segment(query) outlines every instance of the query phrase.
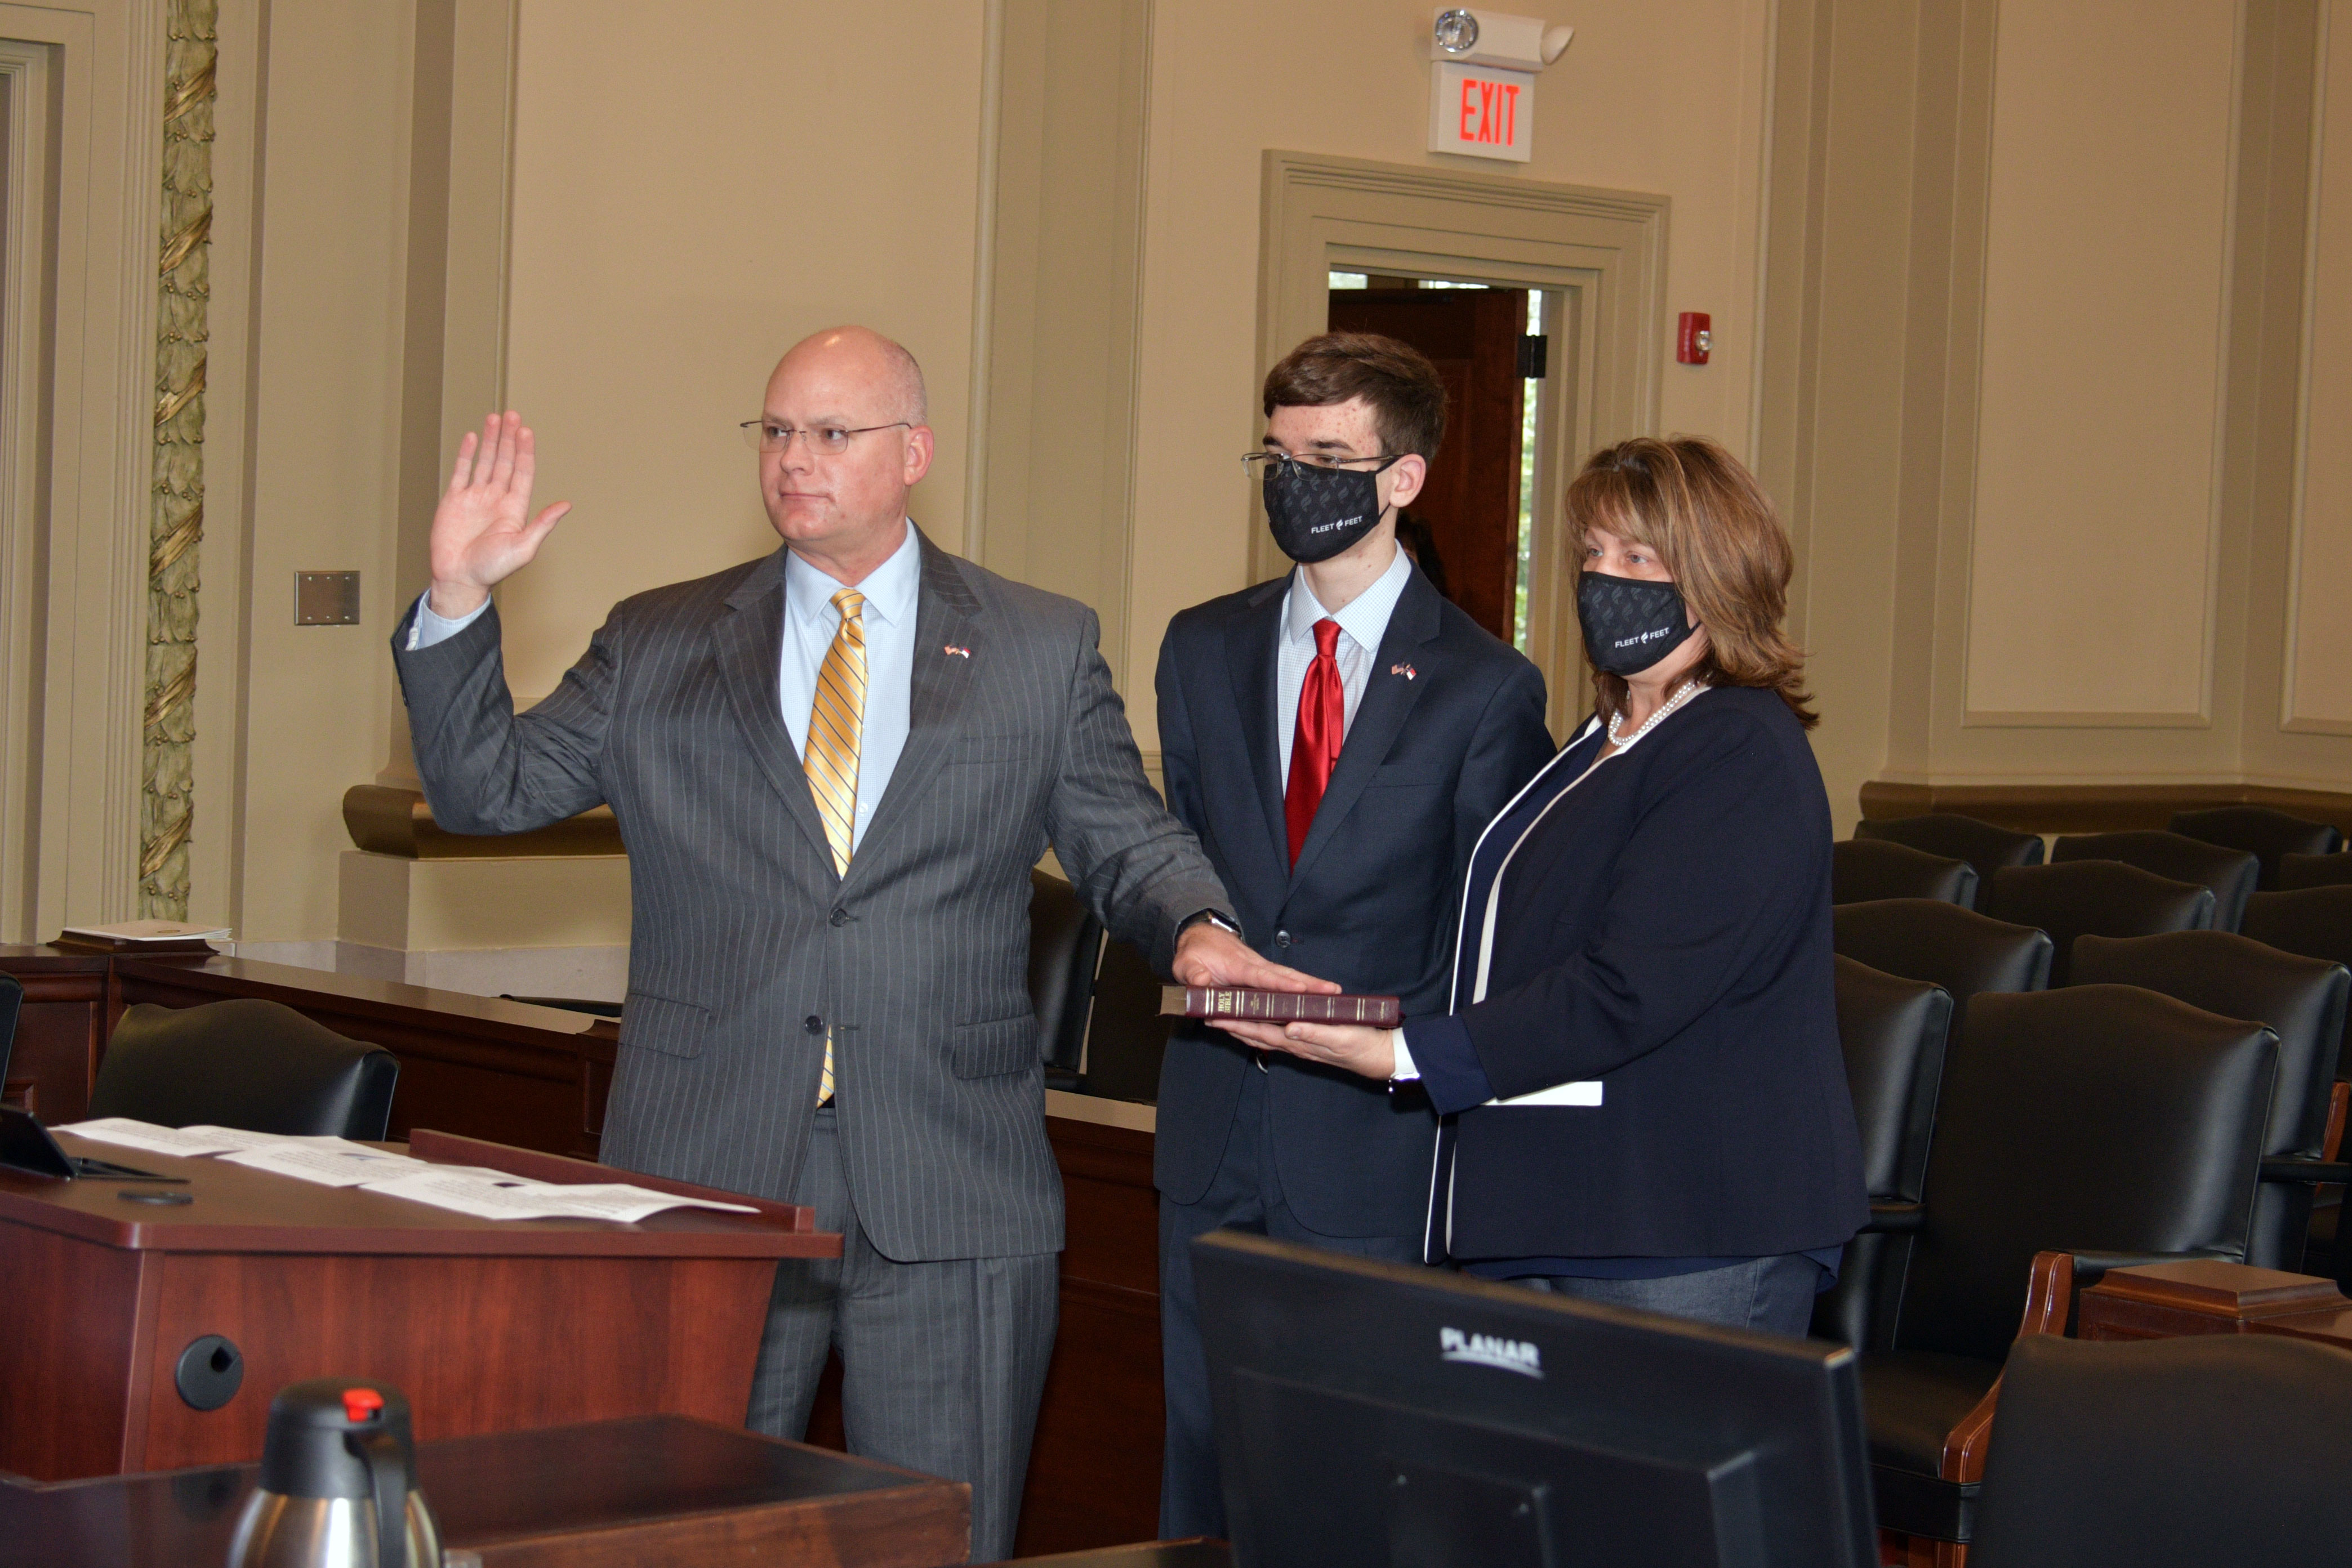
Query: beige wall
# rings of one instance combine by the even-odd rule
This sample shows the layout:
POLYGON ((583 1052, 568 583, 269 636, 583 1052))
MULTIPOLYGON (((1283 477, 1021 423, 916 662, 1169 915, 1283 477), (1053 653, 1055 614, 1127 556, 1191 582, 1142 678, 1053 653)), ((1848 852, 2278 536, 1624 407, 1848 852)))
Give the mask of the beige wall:
MULTIPOLYGON (((1510 176, 1668 198, 1665 309, 1714 314, 1714 363, 1664 370, 1659 426, 1717 436, 1754 460, 1788 510, 1801 558, 1792 612, 1827 718, 1815 743, 1842 818, 1862 783, 2231 780, 2352 784, 2352 659, 2336 609, 2352 591, 2352 16, 2320 0, 1590 0, 1569 53, 1538 81, 1536 159, 1510 176)), ((403 767, 403 732, 383 638, 420 577, 434 468, 500 390, 541 432, 543 495, 577 504, 541 561, 501 594, 512 682, 526 699, 550 689, 614 598, 770 549, 735 424, 783 343, 830 321, 863 319, 905 338, 928 366, 941 456, 915 510, 942 542, 963 543, 976 495, 971 438, 1004 236, 996 236, 991 5, 888 0, 854 12, 855 41, 827 45, 827 10, 726 0, 649 14, 614 0, 239 0, 225 13, 213 437, 222 443, 208 505, 194 912, 265 943, 334 937, 341 791, 403 767), (362 626, 293 627, 290 574, 324 567, 367 573, 362 626)), ((1131 520, 1107 468, 1100 530, 1131 531, 1105 591, 1140 743, 1155 745, 1149 679, 1168 616, 1247 580, 1248 500, 1232 458, 1256 436, 1262 156, 1268 149, 1495 174, 1505 166, 1425 154, 1427 0, 1163 0, 1143 41, 1106 32, 1105 49, 1139 50, 1143 103, 1114 122, 1139 136, 1131 520)), ((1083 352, 1124 376, 1113 309, 1083 352)), ((1106 233, 1093 212, 1052 233, 1106 233)))
MULTIPOLYGON (((1504 164, 1425 153, 1430 6, 1407 0, 1325 0, 1272 7, 1234 0, 1184 0, 1156 9, 1148 173, 1135 551, 1127 691, 1139 742, 1153 750, 1156 733, 1149 677, 1167 620, 1175 611, 1247 583, 1248 497, 1234 458, 1257 441, 1258 177, 1267 148, 1493 173, 1504 164), (1235 44, 1274 36, 1297 47, 1235 44)), ((1630 0, 1579 5, 1574 43, 1538 80, 1534 160, 1519 169, 1530 179, 1663 194, 1670 198, 1668 309, 1710 311, 1717 347, 1707 367, 1670 366, 1661 401, 1664 428, 1714 435, 1744 453, 1749 442, 1767 5, 1761 0, 1712 0, 1665 6, 1630 0)))
POLYGON ((1755 467, 1790 526, 1799 562, 1790 602, 1790 630, 1810 655, 1809 681, 1822 721, 1812 739, 1836 814, 1848 817, 1858 784, 1884 766, 1895 684, 1897 567, 1902 540, 1905 333, 1912 286, 1906 233, 1888 228, 1882 215, 1908 211, 1916 177, 1911 160, 1874 151, 1906 146, 1916 73, 1889 68, 1920 50, 1917 20, 1908 6, 1814 7, 1790 0, 1780 17, 1774 63, 1775 127, 1755 467))
POLYGON ((575 503, 541 558, 500 594, 509 683, 527 699, 551 690, 616 598, 719 569, 776 548, 735 423, 756 415, 769 370, 793 340, 836 321, 865 321, 903 341, 924 363, 940 456, 911 505, 917 521, 951 550, 963 542, 963 459, 971 378, 972 273, 979 195, 982 7, 940 0, 878 0, 846 12, 734 0, 667 12, 660 26, 630 0, 523 0, 516 58, 514 216, 507 395, 540 432, 541 492, 575 503))
POLYGON ((2001 8, 1996 61, 1975 520, 1970 563, 1965 700, 1973 723, 2200 722, 2205 718, 2216 518, 2235 26, 2231 8, 2204 0, 2078 0, 2065 6, 2018 3, 2001 8))
POLYGON ((2352 6, 2331 7, 2317 100, 2320 121, 2318 167, 2314 185, 2315 229, 2305 389, 2303 411, 2302 490, 2293 565, 2296 586, 2290 644, 2289 689, 2283 714, 2292 727, 2314 733, 2352 731, 2352 635, 2347 635, 2347 607, 2352 605, 2352 6))
MULTIPOLYGON (((219 647, 209 613, 200 635, 200 684, 233 681, 239 650, 247 666, 241 858, 230 909, 222 910, 217 885, 194 889, 191 913, 231 922, 247 941, 289 941, 332 936, 336 919, 335 858, 349 844, 339 815, 341 791, 381 767, 394 690, 385 647, 396 612, 392 594, 397 503, 412 6, 402 2, 270 6, 259 257, 253 320, 247 647, 219 647), (350 627, 297 627, 291 598, 297 571, 357 568, 362 574, 362 624, 350 627)), ((199 831, 220 823, 226 779, 199 777, 199 831)), ((207 495, 212 529, 236 521, 236 496, 207 495)), ((252 72, 260 62, 225 53, 222 72, 252 72)), ((206 570, 206 603, 236 584, 206 570)))
MULTIPOLYGON (((223 37, 224 100, 258 82, 255 142, 228 139, 215 253, 250 266, 250 314, 233 298, 226 317, 251 374, 215 346, 212 488, 200 696, 196 917, 233 925, 249 943, 313 942, 337 934, 342 791, 405 766, 386 637, 421 583, 422 493, 402 464, 419 441, 436 466, 499 383, 543 433, 542 493, 577 503, 545 557, 502 595, 511 680, 526 701, 552 687, 614 598, 772 549, 733 422, 752 414, 772 361, 792 338, 835 320, 867 320, 903 337, 927 363, 942 460, 917 496, 917 516, 951 548, 963 535, 962 451, 969 398, 982 48, 980 7, 919 3, 860 13, 890 49, 831 53, 812 45, 808 14, 751 5, 699 8, 687 27, 646 28, 641 9, 552 0, 429 0, 458 47, 447 230, 412 234, 411 137, 426 114, 451 114, 451 86, 413 73, 419 16, 413 0, 341 2, 231 12, 223 37), (292 624, 292 574, 340 567, 363 572, 362 626, 300 629, 292 624), (482 233, 483 174, 509 157, 511 239, 482 233), (468 79, 512 48, 511 116, 468 79), (426 278, 446 289, 416 319, 412 237, 426 278), (876 103, 920 106, 913 114, 876 115, 876 103)), ((216 268, 216 300, 247 281, 216 268)))
MULTIPOLYGON (((1835 810, 1851 822, 1862 784, 2352 784, 2352 746, 2307 721, 2284 726, 2286 608, 2312 587, 2336 531, 2327 502, 2302 507, 2304 568, 2294 563, 2293 469, 2300 446, 2317 488, 2344 458, 2346 421, 2328 418, 2326 355, 2303 348, 2306 300, 2320 334, 2335 308, 2324 271, 2340 241, 2307 247, 2314 51, 2325 6, 2307 0, 1877 5, 1848 0, 1783 0, 1779 15, 1761 473, 1788 506, 1801 545, 1801 623, 1828 718, 1816 740, 1835 810), (2304 364, 2314 377, 2307 407, 2297 403, 2304 364)), ((2305 617, 2292 663, 2315 671, 2341 655, 2340 617, 2305 617)))

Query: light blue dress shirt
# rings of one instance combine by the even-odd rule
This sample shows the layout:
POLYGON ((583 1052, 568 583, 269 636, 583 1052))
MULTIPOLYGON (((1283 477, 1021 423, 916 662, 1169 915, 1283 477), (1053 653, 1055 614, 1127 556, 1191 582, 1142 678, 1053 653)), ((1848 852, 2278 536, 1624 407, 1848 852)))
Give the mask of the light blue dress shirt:
MULTIPOLYGON (((862 612, 867 657, 867 697, 862 725, 853 849, 862 839, 907 742, 910 724, 910 688, 920 574, 920 549, 911 522, 900 547, 856 587, 866 600, 862 612)), ((808 728, 820 669, 841 621, 830 600, 844 585, 787 550, 784 569, 785 607, 778 685, 780 710, 797 751, 804 759, 808 728)), ((409 639, 410 650, 432 646, 461 632, 483 613, 487 604, 459 620, 444 619, 429 609, 428 595, 421 596, 409 639)))
MULTIPOLYGON (((852 847, 862 841, 908 738, 910 722, 910 689, 920 571, 919 544, 910 523, 901 547, 855 587, 866 599, 862 611, 867 658, 867 693, 861 728, 856 812, 852 847)), ((785 621, 779 683, 781 710, 796 750, 805 758, 808 729, 820 670, 841 619, 830 598, 845 585, 789 551, 785 554, 785 621)))

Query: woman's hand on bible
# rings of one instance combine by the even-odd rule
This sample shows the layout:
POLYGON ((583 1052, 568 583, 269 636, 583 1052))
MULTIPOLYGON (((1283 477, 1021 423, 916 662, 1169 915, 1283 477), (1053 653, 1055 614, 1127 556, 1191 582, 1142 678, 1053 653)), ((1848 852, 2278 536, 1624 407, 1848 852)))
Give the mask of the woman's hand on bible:
POLYGON ((1374 1079, 1387 1080, 1397 1067, 1391 1030, 1366 1026, 1293 1022, 1284 1026, 1233 1020, 1215 1020, 1216 1026, 1258 1048, 1279 1050, 1318 1064, 1334 1067, 1374 1079))
POLYGON ((556 502, 532 516, 529 510, 535 471, 535 445, 532 434, 514 411, 488 416, 478 437, 470 433, 464 437, 446 489, 437 506, 430 533, 431 606, 436 614, 453 620, 472 613, 487 597, 491 587, 530 562, 554 524, 570 510, 570 502, 556 502))

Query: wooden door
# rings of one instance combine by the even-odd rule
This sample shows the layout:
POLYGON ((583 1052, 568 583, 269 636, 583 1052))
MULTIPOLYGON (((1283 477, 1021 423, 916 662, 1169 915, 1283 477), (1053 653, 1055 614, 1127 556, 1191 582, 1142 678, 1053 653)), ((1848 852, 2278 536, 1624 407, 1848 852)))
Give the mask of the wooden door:
POLYGON ((1525 384, 1519 372, 1518 342, 1527 331, 1528 294, 1524 289, 1381 289, 1331 290, 1329 297, 1329 330, 1376 332, 1410 343, 1433 360, 1450 395, 1447 430, 1424 489, 1409 509, 1429 526, 1454 603, 1506 643, 1514 640, 1525 384))

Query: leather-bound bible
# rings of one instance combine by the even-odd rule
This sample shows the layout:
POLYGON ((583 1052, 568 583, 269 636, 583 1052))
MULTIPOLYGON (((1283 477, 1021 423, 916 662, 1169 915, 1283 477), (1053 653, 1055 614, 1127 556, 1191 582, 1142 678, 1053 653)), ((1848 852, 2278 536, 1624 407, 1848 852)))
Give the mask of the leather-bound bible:
POLYGON ((1387 1029, 1401 1023, 1401 999, 1393 995, 1305 994, 1247 988, 1163 986, 1161 1015, 1206 1019, 1227 1018, 1273 1023, 1307 1022, 1362 1025, 1387 1029))

